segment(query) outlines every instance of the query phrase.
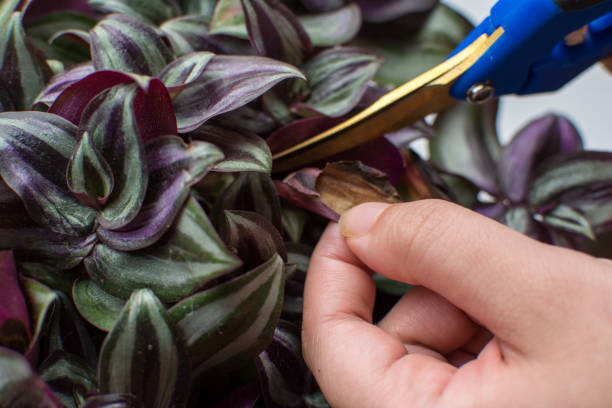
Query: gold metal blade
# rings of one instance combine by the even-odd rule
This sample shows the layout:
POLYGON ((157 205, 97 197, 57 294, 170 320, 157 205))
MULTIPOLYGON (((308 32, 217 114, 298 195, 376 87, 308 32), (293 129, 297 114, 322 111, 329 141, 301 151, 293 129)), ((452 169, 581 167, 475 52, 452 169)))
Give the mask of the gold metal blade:
POLYGON ((490 36, 484 34, 462 51, 450 59, 385 95, 365 110, 334 127, 299 144, 274 155, 273 173, 290 171, 321 160, 347 150, 374 139, 384 134, 398 130, 423 118, 429 114, 438 112, 450 106, 457 101, 448 94, 454 82, 478 60, 505 31, 500 27, 490 36))

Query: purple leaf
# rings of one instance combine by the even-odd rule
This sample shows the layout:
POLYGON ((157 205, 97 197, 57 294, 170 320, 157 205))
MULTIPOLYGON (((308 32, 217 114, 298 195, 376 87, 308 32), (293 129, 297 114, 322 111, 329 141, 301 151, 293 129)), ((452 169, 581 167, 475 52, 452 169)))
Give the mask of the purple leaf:
POLYGON ((93 16, 94 12, 88 2, 83 0, 56 0, 52 1, 44 0, 33 0, 29 2, 26 14, 26 19, 31 22, 37 18, 49 15, 51 13, 59 11, 69 11, 87 14, 93 16))
POLYGON ((66 183, 65 173, 69 159, 77 143, 75 138, 76 126, 58 116, 40 112, 8 112, 0 114, 0 174, 8 186, 18 194, 31 218, 40 225, 52 231, 73 236, 82 236, 92 231, 96 211, 79 203, 71 193, 66 183))
POLYGON ((34 102, 36 103, 43 103, 49 106, 52 106, 60 94, 73 84, 81 80, 95 71, 91 63, 85 63, 76 66, 53 77, 34 102))
POLYGON ((117 231, 111 231, 100 227, 97 232, 98 236, 104 243, 117 250, 130 251, 146 248, 156 242, 172 225, 176 217, 189 195, 190 187, 202 179, 215 164, 223 158, 223 153, 216 147, 210 143, 195 141, 188 146, 178 136, 166 136, 155 139, 147 144, 146 149, 147 166, 149 173, 149 184, 144 203, 140 212, 133 221, 117 231))
POLYGON ((170 63, 160 72, 159 77, 165 86, 169 87, 173 95, 179 93, 185 86, 189 86, 202 77, 207 66, 214 56, 212 52, 194 52, 177 59, 170 63))
POLYGON ((354 3, 350 3, 344 7, 332 11, 316 14, 299 16, 299 20, 304 28, 314 46, 321 47, 328 47, 340 45, 347 43, 355 37, 361 27, 361 12, 359 7, 354 3))
POLYGON ((270 147, 271 152, 274 154, 281 152, 333 127, 343 121, 341 118, 332 118, 325 116, 317 116, 310 118, 300 119, 286 125, 276 131, 267 138, 266 141, 270 147))
POLYGON ((241 0, 245 15, 245 20, 251 44, 258 55, 284 61, 294 65, 299 66, 312 49, 312 45, 309 37, 304 28, 295 15, 284 5, 278 0, 241 0))
POLYGON ((216 165, 213 170, 220 172, 236 172, 251 171, 265 173, 270 173, 272 166, 272 157, 269 149, 264 139, 253 133, 243 130, 237 131, 217 126, 205 124, 195 131, 190 133, 189 137, 195 140, 205 141, 213 144, 222 150, 225 158, 216 165))
POLYGON ((88 0, 92 7, 104 14, 119 13, 133 17, 148 24, 155 25, 160 24, 174 17, 178 14, 178 7, 169 1, 161 0, 157 0, 144 2, 141 0, 88 0))
POLYGON ((17 274, 15 262, 13 255, 11 251, 0 251, 0 281, 3 283, 0 286, 0 298, 2 301, 0 304, 0 346, 10 348, 23 354, 29 347, 31 335, 31 330, 27 306, 17 278, 17 274))
POLYGON ((123 71, 142 75, 155 76, 172 60, 172 53, 161 37, 153 27, 144 24, 137 19, 123 14, 113 14, 106 17, 96 25, 90 33, 92 61, 96 70, 112 70, 123 71))
POLYGON ((302 74, 293 66, 262 57, 228 56, 223 55, 214 57, 208 64, 200 77, 183 88, 173 99, 180 132, 189 132, 199 127, 209 119, 220 114, 233 110, 245 105, 260 96, 281 81, 290 78, 303 78, 302 74))
POLYGON ((512 202, 520 202, 525 198, 526 192, 534 167, 549 157, 561 153, 568 153, 582 150, 582 141, 574 125, 565 118, 554 115, 547 115, 530 123, 518 133, 504 150, 500 158, 498 166, 498 175, 501 189, 512 202))
POLYGON ((254 408, 257 401, 260 398, 261 394, 260 388, 257 382, 253 382, 233 390, 228 396, 221 401, 213 405, 211 408, 254 408))
POLYGON ((178 133, 176 118, 168 90, 160 80, 155 78, 147 78, 144 83, 140 83, 139 91, 134 99, 133 106, 134 113, 137 122, 140 135, 144 143, 148 142, 159 136, 174 135, 178 133))
POLYGON ((301 3, 309 10, 313 12, 324 12, 334 10, 341 7, 345 4, 345 0, 301 0, 301 3))
POLYGON ((93 396, 87 399, 83 408, 145 408, 142 402, 134 394, 118 393, 114 393, 112 394, 105 394, 93 396))
POLYGON ((258 134, 268 134, 277 128, 277 124, 271 116, 260 110, 248 106, 244 106, 233 111, 221 115, 216 118, 216 123, 224 127, 237 130, 244 130, 258 134))
POLYGON ((397 18, 410 13, 419 13, 429 11, 433 9, 438 4, 438 0, 356 0, 362 10, 364 20, 368 22, 381 23, 397 18))

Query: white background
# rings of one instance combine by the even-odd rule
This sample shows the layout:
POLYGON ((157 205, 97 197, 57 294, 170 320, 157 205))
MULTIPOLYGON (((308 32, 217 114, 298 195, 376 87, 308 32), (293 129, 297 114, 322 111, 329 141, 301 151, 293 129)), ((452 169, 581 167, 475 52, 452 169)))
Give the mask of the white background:
MULTIPOLYGON (((612 76, 597 64, 561 90, 551 94, 523 97, 505 96, 502 100, 498 129, 502 140, 507 140, 529 120, 548 112, 554 112, 563 114, 571 119, 581 132, 587 148, 593 150, 607 150, 612 151, 612 76)), ((459 11, 474 23, 478 23, 487 16, 495 0, 442 0, 447 4, 459 11)))

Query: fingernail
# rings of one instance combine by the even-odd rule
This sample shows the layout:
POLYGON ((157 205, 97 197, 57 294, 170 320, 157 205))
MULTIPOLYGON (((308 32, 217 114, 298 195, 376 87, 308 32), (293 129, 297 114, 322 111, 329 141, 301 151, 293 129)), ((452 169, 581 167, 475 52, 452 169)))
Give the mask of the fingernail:
POLYGON ((348 211, 340 218, 339 223, 341 233, 348 238, 356 238, 367 234, 376 222, 381 213, 390 206, 390 204, 382 203, 367 203, 358 206, 348 211))

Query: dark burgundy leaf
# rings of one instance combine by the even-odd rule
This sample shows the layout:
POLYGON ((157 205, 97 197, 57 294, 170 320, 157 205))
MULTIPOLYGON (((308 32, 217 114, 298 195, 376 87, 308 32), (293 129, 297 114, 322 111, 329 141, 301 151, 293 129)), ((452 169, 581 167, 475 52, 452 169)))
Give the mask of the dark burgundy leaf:
POLYGON ((91 63, 85 63, 76 66, 68 70, 54 76, 40 94, 35 101, 35 103, 43 103, 49 106, 52 106, 60 94, 73 84, 81 80, 95 71, 91 63))
POLYGON ((274 154, 281 152, 302 142, 320 133, 329 129, 342 122, 342 118, 332 118, 325 116, 318 116, 314 117, 297 120, 280 128, 268 137, 266 141, 270 147, 271 152, 274 154))
POLYGON ((17 278, 17 274, 15 262, 13 255, 11 251, 0 251, 0 279, 1 283, 0 288, 0 346, 10 348, 18 352, 23 353, 28 349, 30 343, 31 331, 27 306, 17 278))
POLYGON ((438 0, 356 0, 362 10, 364 20, 368 22, 381 23, 398 18, 409 13, 416 13, 428 11, 432 9, 438 4, 438 0))

